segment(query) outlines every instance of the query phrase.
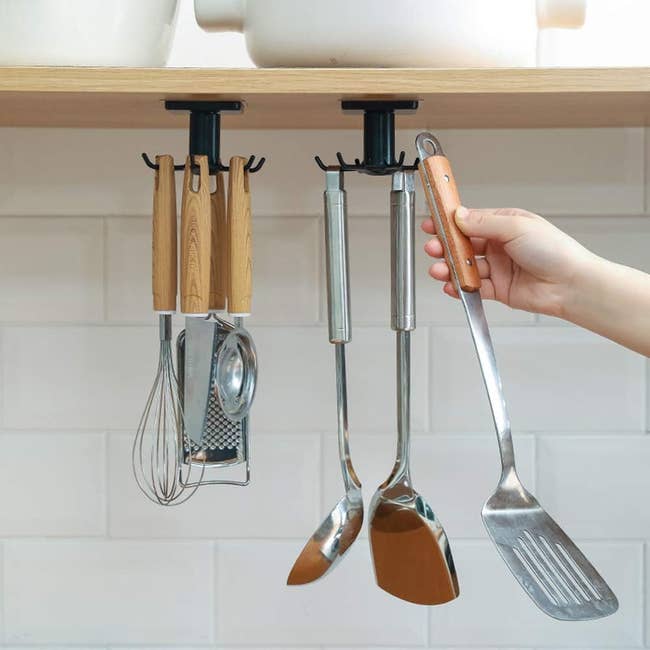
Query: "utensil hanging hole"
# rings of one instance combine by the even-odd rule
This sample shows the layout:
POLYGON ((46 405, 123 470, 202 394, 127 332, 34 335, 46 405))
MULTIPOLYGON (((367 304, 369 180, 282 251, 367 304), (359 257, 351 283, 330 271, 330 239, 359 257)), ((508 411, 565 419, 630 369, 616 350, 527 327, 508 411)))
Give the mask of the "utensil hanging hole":
POLYGON ((427 154, 431 155, 435 155, 437 152, 437 146, 435 141, 430 138, 423 139, 422 147, 427 154))
POLYGON ((473 266, 473 263, 471 259, 469 258, 466 259, 466 264, 469 266, 473 266))
POLYGON ((446 182, 449 182, 450 180, 450 179, 449 175, 445 174, 443 177, 446 182))

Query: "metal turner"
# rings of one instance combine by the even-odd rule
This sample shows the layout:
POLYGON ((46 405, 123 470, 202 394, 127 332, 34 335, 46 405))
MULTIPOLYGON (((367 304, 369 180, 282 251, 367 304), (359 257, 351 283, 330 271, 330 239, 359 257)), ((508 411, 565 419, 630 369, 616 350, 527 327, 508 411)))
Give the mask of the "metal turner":
POLYGON ((437 605, 448 602, 459 596, 459 588, 454 562, 446 533, 436 513, 424 498, 413 486, 410 467, 410 409, 411 363, 410 337, 416 326, 414 256, 415 183, 413 171, 396 171, 392 177, 391 206, 391 327, 396 333, 397 452, 394 467, 385 482, 376 489, 369 510, 369 528, 373 565, 378 586, 394 596, 413 603, 425 605, 437 605))
POLYGON ((610 615, 619 608, 616 597, 604 580, 580 550, 523 486, 516 472, 510 422, 503 394, 501 381, 479 291, 481 284, 471 242, 458 228, 455 222, 455 213, 460 201, 450 165, 437 139, 429 133, 421 133, 415 138, 420 160, 420 174, 436 231, 443 245, 452 281, 465 310, 483 376, 498 439, 502 468, 501 478, 495 491, 485 504, 482 511, 484 525, 501 556, 517 580, 537 606, 554 619, 575 621, 595 619, 610 615))

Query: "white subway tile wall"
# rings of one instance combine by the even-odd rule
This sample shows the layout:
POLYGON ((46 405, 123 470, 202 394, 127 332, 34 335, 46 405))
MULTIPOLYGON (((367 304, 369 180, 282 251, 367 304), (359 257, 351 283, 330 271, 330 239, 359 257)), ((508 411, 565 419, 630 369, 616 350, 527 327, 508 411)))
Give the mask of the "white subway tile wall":
MULTIPOLYGON (((270 155, 265 171, 254 177, 254 300, 251 327, 260 355, 260 389, 251 420, 253 479, 250 488, 207 487, 180 508, 156 508, 139 493, 131 475, 130 442, 155 370, 157 334, 150 296, 150 217, 152 176, 139 159, 141 150, 184 157, 184 131, 0 129, 0 520, 0 648, 97 650, 268 650, 403 650, 429 647, 441 650, 650 649, 650 584, 647 579, 650 526, 647 360, 570 325, 490 304, 488 311, 512 415, 521 478, 594 561, 619 596, 620 612, 600 622, 573 624, 550 621, 528 601, 488 541, 480 519, 480 508, 498 480, 499 460, 486 399, 461 309, 426 275, 425 235, 418 235, 418 322, 413 351, 413 476, 416 487, 434 507, 449 534, 461 582, 461 598, 446 606, 428 609, 397 601, 375 587, 365 532, 334 574, 306 588, 286 588, 286 575, 302 545, 343 492, 337 457, 333 350, 327 339, 323 270, 322 176, 310 158, 359 155, 359 131, 224 131, 223 153, 270 155)), ((644 129, 446 131, 440 134, 457 173, 464 200, 471 205, 514 205, 541 212, 599 254, 650 271, 647 150, 644 129)), ((367 500, 391 469, 395 451, 394 338, 389 329, 388 180, 351 175, 345 179, 349 193, 353 340, 349 347, 351 446, 367 500)), ((398 145, 412 151, 413 130, 398 133, 398 145)))

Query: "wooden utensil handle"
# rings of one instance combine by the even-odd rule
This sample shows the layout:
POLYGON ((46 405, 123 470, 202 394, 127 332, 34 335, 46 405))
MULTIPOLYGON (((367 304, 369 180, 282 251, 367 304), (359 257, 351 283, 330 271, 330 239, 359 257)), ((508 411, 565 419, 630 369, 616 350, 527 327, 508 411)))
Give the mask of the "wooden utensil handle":
POLYGON ((217 171, 216 178, 216 189, 210 196, 211 202, 211 258, 210 265, 211 269, 209 311, 226 310, 227 288, 229 273, 229 265, 228 252, 229 248, 225 188, 223 174, 217 171))
POLYGON ((155 156, 158 168, 155 173, 155 179, 153 203, 152 238, 152 282, 153 304, 154 310, 158 312, 172 312, 176 311, 177 285, 177 222, 174 162, 172 156, 168 155, 155 156))
POLYGON ((187 158, 184 175, 181 221, 181 304, 182 312, 186 314, 205 315, 209 310, 210 284, 211 213, 208 163, 207 156, 194 156, 194 163, 199 165, 199 186, 196 192, 192 189, 193 176, 191 158, 187 158))
POLYGON ((252 240, 251 201, 248 172, 243 169, 247 160, 242 157, 233 157, 230 161, 228 207, 228 227, 230 235, 230 290, 228 298, 228 309, 230 314, 236 316, 246 316, 250 314, 251 308, 252 280, 252 240))
POLYGON ((473 248, 470 240, 458 227, 455 221, 455 211, 461 204, 457 186, 448 159, 442 155, 434 155, 426 158, 420 163, 419 168, 423 184, 427 188, 427 178, 432 189, 436 205, 431 205, 429 193, 425 192, 434 223, 437 229, 437 223, 434 217, 434 211, 436 207, 440 218, 448 246, 445 246, 445 254, 448 264, 453 262, 462 290, 470 292, 480 289, 481 284, 473 248))

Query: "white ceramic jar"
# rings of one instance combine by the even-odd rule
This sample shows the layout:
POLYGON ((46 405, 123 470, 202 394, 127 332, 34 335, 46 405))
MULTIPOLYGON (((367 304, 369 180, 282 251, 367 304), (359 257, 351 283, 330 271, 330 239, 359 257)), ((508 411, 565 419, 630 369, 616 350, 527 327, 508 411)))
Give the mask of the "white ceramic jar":
POLYGON ((577 27, 584 18, 584 0, 449 0, 246 0, 194 0, 197 21, 207 31, 243 31, 251 59, 260 67, 456 67, 534 66, 536 62, 537 30, 536 9, 542 27, 577 27))
POLYGON ((177 0, 0 0, 0 65, 97 66, 161 66, 165 64, 171 45, 177 16, 177 0))

